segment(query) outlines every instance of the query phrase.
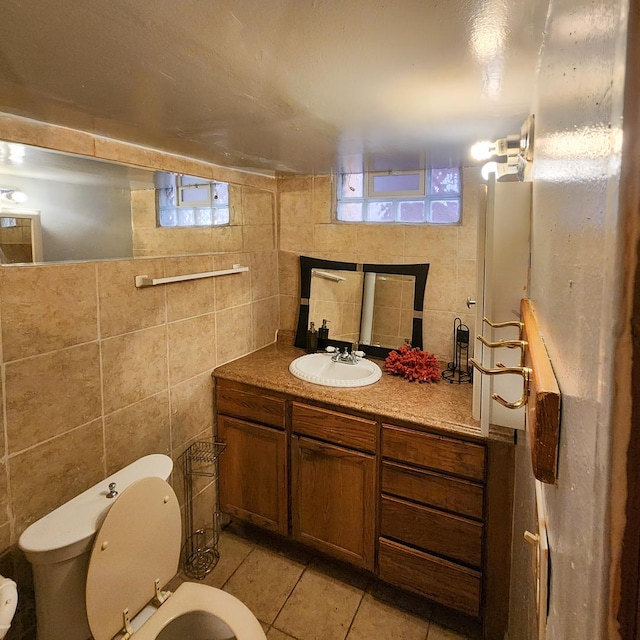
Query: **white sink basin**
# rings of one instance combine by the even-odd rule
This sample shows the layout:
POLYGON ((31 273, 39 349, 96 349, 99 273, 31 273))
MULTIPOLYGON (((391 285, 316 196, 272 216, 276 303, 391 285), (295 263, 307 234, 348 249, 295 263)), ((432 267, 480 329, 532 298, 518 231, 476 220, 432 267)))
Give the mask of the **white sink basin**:
POLYGON ((295 376, 305 381, 320 385, 334 387, 358 387, 373 384, 381 378, 382 372, 379 366, 370 360, 362 359, 355 364, 351 364, 339 362, 332 362, 330 353, 316 353, 302 356, 294 360, 289 367, 290 372, 295 376))

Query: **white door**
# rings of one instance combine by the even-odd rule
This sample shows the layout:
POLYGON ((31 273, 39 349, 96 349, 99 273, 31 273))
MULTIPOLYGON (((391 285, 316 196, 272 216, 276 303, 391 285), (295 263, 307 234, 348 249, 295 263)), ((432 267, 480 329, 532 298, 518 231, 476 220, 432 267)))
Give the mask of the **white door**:
MULTIPOLYGON (((531 183, 511 182, 498 182, 492 177, 488 185, 485 212, 479 218, 478 273, 478 298, 476 306, 476 334, 480 333, 490 342, 519 339, 519 330, 515 327, 495 329, 483 321, 484 316, 495 323, 520 320, 520 300, 528 295, 528 277, 530 257, 530 229, 531 183)), ((516 410, 505 407, 491 397, 495 392, 509 402, 515 402, 523 396, 523 377, 517 374, 485 375, 476 370, 474 374, 474 417, 481 420, 483 432, 488 433, 489 423, 524 430, 524 407, 516 410)), ((498 362, 511 367, 520 365, 521 349, 490 348, 475 339, 474 357, 487 369, 495 369, 498 362)))

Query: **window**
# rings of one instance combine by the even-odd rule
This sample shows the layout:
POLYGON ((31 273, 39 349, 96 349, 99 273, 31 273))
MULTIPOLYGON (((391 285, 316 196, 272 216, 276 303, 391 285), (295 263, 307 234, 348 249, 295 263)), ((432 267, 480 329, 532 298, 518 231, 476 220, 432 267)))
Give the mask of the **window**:
POLYGON ((158 227, 199 227, 228 225, 230 221, 229 206, 229 184, 222 182, 214 182, 191 176, 163 173, 158 173, 156 179, 156 200, 158 227))
POLYGON ((387 156, 374 156, 369 162, 367 171, 343 173, 338 175, 337 194, 337 217, 339 221, 351 222, 457 224, 461 222, 461 176, 459 168, 444 168, 438 169, 410 168, 420 165, 387 156))

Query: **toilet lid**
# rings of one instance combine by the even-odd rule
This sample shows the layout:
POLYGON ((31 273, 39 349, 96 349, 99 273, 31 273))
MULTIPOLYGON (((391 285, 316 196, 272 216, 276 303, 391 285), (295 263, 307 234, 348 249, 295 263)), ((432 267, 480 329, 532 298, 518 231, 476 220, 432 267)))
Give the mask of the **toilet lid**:
POLYGON ((133 483, 116 498, 96 536, 89 561, 86 589, 86 608, 90 630, 95 640, 110 640, 124 627, 123 612, 128 608, 130 620, 155 597, 155 579, 163 587, 177 574, 180 554, 181 534, 180 508, 174 490, 161 478, 149 477, 133 483))

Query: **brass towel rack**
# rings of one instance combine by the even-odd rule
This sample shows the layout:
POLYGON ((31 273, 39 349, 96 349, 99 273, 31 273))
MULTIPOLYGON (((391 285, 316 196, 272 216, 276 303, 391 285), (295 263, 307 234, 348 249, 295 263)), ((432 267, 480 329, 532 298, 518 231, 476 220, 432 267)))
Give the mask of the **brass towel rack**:
POLYGON ((517 327, 519 331, 519 339, 490 342, 480 335, 476 338, 489 348, 497 348, 501 347, 521 349, 521 365, 516 367, 508 367, 498 362, 493 370, 486 368, 471 357, 469 362, 484 375, 517 374, 523 376, 523 393, 520 399, 511 403, 495 393, 491 397, 507 408, 516 409, 527 405, 527 426, 530 440, 533 471, 536 478, 542 482, 554 484, 556 479, 560 420, 561 393, 545 346, 542 338, 534 309, 530 299, 524 298, 521 302, 521 321, 494 322, 484 317, 482 321, 494 328, 517 327))

